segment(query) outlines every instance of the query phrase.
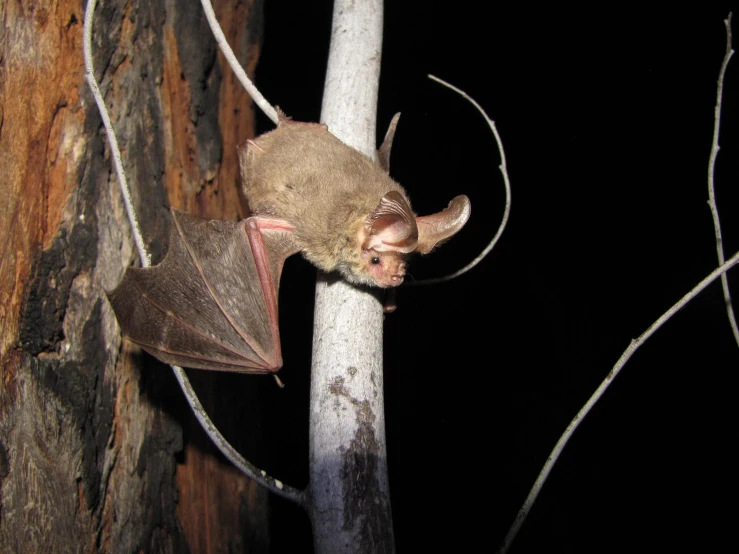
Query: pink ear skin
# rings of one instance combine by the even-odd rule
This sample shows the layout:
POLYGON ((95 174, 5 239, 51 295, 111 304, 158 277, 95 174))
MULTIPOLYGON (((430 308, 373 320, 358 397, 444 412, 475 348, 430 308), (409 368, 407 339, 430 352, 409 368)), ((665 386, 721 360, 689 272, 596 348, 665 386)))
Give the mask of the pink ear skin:
POLYGON ((362 245, 361 262, 362 269, 379 287, 394 287, 400 285, 403 281, 406 269, 405 255, 411 252, 428 253, 438 244, 448 239, 460 230, 470 217, 471 209, 469 199, 463 195, 455 197, 447 208, 436 214, 416 218, 402 194, 396 191, 391 191, 384 196, 375 210, 367 217, 360 239, 362 245))
POLYGON ((418 237, 415 217, 407 201, 399 191, 391 191, 384 195, 375 209, 366 219, 360 238, 362 247, 361 258, 361 268, 379 287, 394 287, 400 285, 404 279, 406 267, 405 255, 416 248, 418 237))
POLYGON ((369 235, 368 239, 363 243, 363 248, 374 249, 380 252, 389 251, 408 253, 415 250, 418 238, 418 231, 415 217, 403 195, 397 191, 391 191, 384 195, 377 207, 367 218, 365 222, 365 229, 369 235))
POLYGON ((446 209, 436 214, 415 218, 418 229, 418 245, 415 251, 423 254, 428 253, 438 244, 448 239, 459 231, 465 224, 471 215, 471 206, 468 197, 463 194, 454 198, 446 209))

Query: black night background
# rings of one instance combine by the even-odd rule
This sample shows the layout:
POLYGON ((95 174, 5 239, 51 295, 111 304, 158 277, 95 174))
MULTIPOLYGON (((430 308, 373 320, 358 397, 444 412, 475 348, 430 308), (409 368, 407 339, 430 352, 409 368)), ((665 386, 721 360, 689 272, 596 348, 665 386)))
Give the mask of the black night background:
MULTIPOLYGON (((725 50, 727 4, 681 10, 619 9, 601 3, 588 11, 561 6, 480 9, 481 2, 387 2, 377 138, 381 139, 394 112, 402 112, 391 161, 391 175, 407 189, 416 213, 437 212, 456 194, 468 194, 473 217, 461 233, 429 257, 414 260, 410 273, 419 280, 452 272, 478 254, 494 234, 503 213, 504 193, 496 144, 483 119, 464 99, 425 78, 429 72, 455 84, 477 100, 497 124, 507 154, 513 201, 509 225, 494 252, 472 272, 448 284, 399 290, 397 311, 385 319, 386 420, 393 517, 398 552, 482 552, 497 548, 560 433, 607 374, 629 343, 718 265, 712 220, 708 206, 707 170, 713 130, 717 75, 725 50)), ((729 500, 736 495, 732 446, 736 441, 735 383, 739 359, 718 281, 680 312, 637 352, 572 438, 510 552, 712 551, 733 540, 735 517, 729 500)), ((257 386, 264 401, 255 440, 243 455, 285 482, 302 487, 307 483, 309 387, 314 269, 297 256, 286 264, 280 302, 286 390, 278 390, 269 379, 224 375, 224 386, 257 386)), ((265 96, 297 120, 318 121, 331 26, 331 2, 265 1, 264 42, 255 80, 265 96)), ((716 188, 728 258, 739 248, 739 56, 734 56, 726 77, 716 188)), ((275 552, 307 552, 311 547, 309 521, 298 509, 273 496, 272 539, 275 552)), ((728 273, 735 297, 739 298, 739 277, 728 273)), ((244 421, 243 434, 252 433, 252 422, 244 421)), ((258 133, 271 128, 262 116, 258 133)))

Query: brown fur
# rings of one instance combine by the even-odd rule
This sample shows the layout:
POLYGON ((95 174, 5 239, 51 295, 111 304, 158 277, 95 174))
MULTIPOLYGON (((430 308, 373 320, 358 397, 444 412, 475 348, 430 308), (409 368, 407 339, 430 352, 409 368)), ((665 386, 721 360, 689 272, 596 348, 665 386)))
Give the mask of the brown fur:
POLYGON ((284 219, 295 226, 294 240, 307 259, 324 271, 340 271, 348 280, 356 283, 377 284, 362 270, 360 258, 363 232, 367 218, 377 207, 382 197, 390 191, 397 191, 407 200, 407 196, 401 186, 395 182, 373 161, 345 144, 329 133, 325 126, 307 123, 298 123, 283 119, 276 129, 249 142, 240 152, 241 167, 244 191, 254 214, 284 219))

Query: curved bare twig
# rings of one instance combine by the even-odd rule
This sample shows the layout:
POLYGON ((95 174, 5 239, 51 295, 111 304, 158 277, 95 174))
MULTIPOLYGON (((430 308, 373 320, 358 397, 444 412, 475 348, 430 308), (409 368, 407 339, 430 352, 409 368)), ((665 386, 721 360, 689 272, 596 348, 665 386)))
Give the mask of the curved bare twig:
POLYGON ((724 275, 728 270, 739 262, 739 251, 726 262, 713 271, 654 322, 648 329, 637 338, 632 341, 603 381, 570 423, 554 447, 517 515, 498 552, 502 554, 506 553, 528 514, 550 472, 570 438, 581 422, 604 393, 611 383, 638 348, 660 328, 663 324, 720 276, 724 275))
POLYGON ((488 116, 482 107, 473 99, 462 90, 439 78, 432 75, 428 75, 429 78, 456 92, 471 103, 483 116, 495 137, 498 148, 501 158, 499 169, 503 177, 506 194, 506 200, 502 220, 496 233, 488 244, 479 255, 464 267, 452 273, 442 277, 408 282, 406 286, 431 285, 449 281, 460 276, 469 271, 481 262, 495 246, 500 238, 507 224, 509 218, 511 205, 511 190, 509 178, 507 170, 507 164, 502 141, 495 124, 488 116))
POLYGON ((196 418, 206 433, 225 457, 229 460, 244 474, 255 482, 276 494, 305 507, 307 506, 307 493, 303 490, 295 489, 268 475, 264 471, 257 468, 245 459, 223 436, 207 414, 183 369, 178 366, 171 366, 187 400, 191 407, 196 418))
POLYGON ((242 85, 255 103, 276 126, 278 122, 278 116, 276 110, 265 98, 249 78, 239 62, 236 58, 218 22, 211 4, 210 0, 200 0, 213 34, 219 46, 227 61, 242 85))
MULTIPOLYGON (((709 207, 711 211, 714 227, 718 260, 719 264, 723 264, 724 260, 723 240, 715 194, 714 180, 716 160, 720 147, 718 142, 719 138, 720 123, 724 78, 729 61, 733 54, 731 27, 731 12, 724 22, 726 29, 726 52, 719 72, 716 104, 714 112, 714 124, 713 141, 709 159, 708 171, 709 207)), ((726 274, 720 277, 729 321, 735 340, 739 346, 739 331, 734 312, 726 274)))
POLYGON ((119 147, 106 106, 95 77, 92 56, 92 21, 97 0, 90 0, 86 6, 84 26, 84 41, 83 46, 86 71, 86 78, 94 97, 104 124, 111 148, 115 167, 128 218, 131 225, 135 243, 138 250, 142 266, 147 268, 150 264, 150 257, 143 240, 138 223, 129 188, 123 168, 119 147))
POLYGON ((713 179, 716 157, 719 149, 718 140, 722 93, 724 76, 728 62, 733 52, 731 48, 731 13, 725 22, 727 30, 727 50, 719 73, 717 99, 715 114, 714 139, 709 162, 709 203, 714 219, 719 260, 720 266, 705 278, 658 319, 641 335, 632 341, 603 381, 570 423, 554 447, 518 513, 499 550, 499 554, 505 554, 518 533, 559 456, 581 422, 605 392, 610 384, 637 349, 669 319, 717 278, 721 278, 731 325, 738 343, 739 339, 728 289, 726 272, 739 261, 739 251, 724 264, 724 258, 720 227, 714 194, 713 179))
MULTIPOLYGON (((172 366, 174 373, 193 412, 206 433, 217 447, 243 474, 274 493, 305 507, 307 503, 307 493, 286 485, 255 467, 241 456, 217 429, 205 411, 183 369, 177 366, 172 366)), ((93 16, 97 0, 89 0, 86 8, 84 26, 84 52, 86 68, 86 76, 105 126, 127 212, 143 267, 150 267, 150 257, 142 238, 122 164, 118 142, 96 80, 94 76, 91 41, 93 16)))

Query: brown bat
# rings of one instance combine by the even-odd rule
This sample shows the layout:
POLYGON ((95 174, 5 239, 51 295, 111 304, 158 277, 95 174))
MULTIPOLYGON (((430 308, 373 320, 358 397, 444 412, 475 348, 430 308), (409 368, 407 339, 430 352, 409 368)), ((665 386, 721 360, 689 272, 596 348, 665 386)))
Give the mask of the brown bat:
POLYGON ((379 153, 377 163, 341 142, 329 132, 325 125, 294 122, 281 113, 278 128, 247 142, 239 152, 243 186, 253 216, 238 222, 199 219, 172 209, 173 221, 168 254, 157 267, 127 270, 120 285, 108 295, 125 336, 165 363, 195 368, 256 373, 277 372, 282 364, 278 324, 277 294, 284 259, 298 252, 323 271, 339 271, 349 282, 384 287, 398 287, 405 277, 407 255, 413 252, 426 253, 461 229, 471 214, 468 197, 458 195, 442 213, 416 218, 404 190, 388 176, 389 155, 399 114, 394 117, 379 153))

